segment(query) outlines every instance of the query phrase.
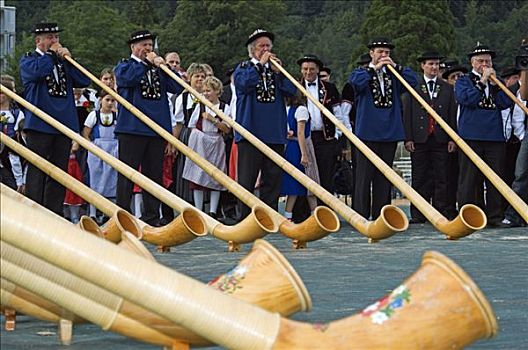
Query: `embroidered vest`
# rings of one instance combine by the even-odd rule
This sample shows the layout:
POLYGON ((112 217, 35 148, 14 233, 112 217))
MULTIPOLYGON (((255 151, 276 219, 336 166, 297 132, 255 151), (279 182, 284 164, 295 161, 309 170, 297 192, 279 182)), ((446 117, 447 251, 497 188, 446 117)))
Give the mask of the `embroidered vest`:
MULTIPOLYGON (((493 97, 491 93, 491 88, 488 84, 488 89, 490 92, 488 96, 487 97, 485 91, 482 91, 481 96, 481 98, 478 104, 479 108, 490 110, 493 110, 497 108, 496 104, 493 97)), ((474 85, 477 86, 478 82, 480 81, 480 77, 472 73, 469 73, 469 76, 474 85)))
POLYGON ((383 93, 378 75, 373 67, 368 67, 367 70, 370 76, 369 86, 373 97, 374 105, 377 108, 389 109, 392 108, 393 102, 393 96, 392 79, 387 73, 383 72, 382 77, 384 88, 384 93, 383 93))

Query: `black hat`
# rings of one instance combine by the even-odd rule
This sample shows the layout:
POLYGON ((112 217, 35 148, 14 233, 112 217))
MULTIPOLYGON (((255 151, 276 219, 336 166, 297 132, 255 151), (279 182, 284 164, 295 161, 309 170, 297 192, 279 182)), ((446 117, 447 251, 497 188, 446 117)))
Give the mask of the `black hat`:
POLYGON ((390 42, 390 40, 384 37, 377 37, 373 39, 372 40, 367 46, 370 50, 371 49, 378 47, 386 47, 390 49, 394 49, 395 46, 390 42))
POLYGON ((320 70, 324 67, 324 65, 322 61, 315 55, 311 54, 305 54, 303 57, 297 60, 297 63, 299 66, 303 64, 301 63, 308 62, 313 62, 317 64, 320 70))
POLYGON ((156 35, 152 34, 150 31, 146 30, 138 30, 140 31, 133 32, 127 42, 127 44, 131 44, 140 41, 148 39, 152 39, 154 41, 156 37, 156 35))
POLYGON ((494 51, 490 50, 488 46, 482 45, 478 42, 477 41, 477 46, 475 46, 471 52, 467 54, 468 58, 470 58, 470 59, 474 56, 484 54, 489 54, 493 60, 494 57, 495 59, 496 54, 494 51))
POLYGON ((328 73, 328 75, 331 75, 332 70, 328 67, 324 66, 326 67, 322 67, 320 70, 320 72, 324 72, 323 71, 328 73))
POLYGON ((442 73, 442 78, 444 79, 448 79, 449 75, 455 72, 461 72, 465 74, 468 73, 468 69, 465 67, 461 65, 456 64, 445 68, 447 69, 442 73))
POLYGON ((506 67, 501 73, 501 78, 505 79, 513 75, 516 75, 520 73, 520 70, 517 69, 513 66, 508 66, 510 67, 506 67))
POLYGON ((434 51, 426 51, 419 57, 417 59, 418 62, 423 62, 427 60, 441 60, 446 57, 440 55, 438 52, 434 51))
POLYGON ((274 38, 274 34, 265 30, 261 29, 256 29, 248 38, 245 45, 247 46, 258 38, 263 37, 268 37, 273 43, 274 38))
POLYGON ((32 33, 37 34, 51 33, 55 33, 62 32, 62 29, 59 28, 57 23, 49 22, 51 23, 38 23, 33 26, 32 33))
POLYGON ((444 68, 449 69, 451 67, 459 65, 459 63, 457 59, 446 59, 441 62, 444 66, 444 68))
POLYGON ((356 63, 358 65, 364 65, 370 63, 372 59, 371 58, 369 53, 361 55, 356 63))

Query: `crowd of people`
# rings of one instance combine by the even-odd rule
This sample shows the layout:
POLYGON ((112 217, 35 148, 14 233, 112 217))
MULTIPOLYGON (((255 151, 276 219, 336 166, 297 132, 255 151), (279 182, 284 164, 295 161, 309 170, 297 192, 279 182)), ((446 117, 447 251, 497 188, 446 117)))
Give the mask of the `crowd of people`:
MULTIPOLYGON (((391 202, 391 184, 366 156, 354 149, 340 131, 304 93, 308 94, 332 112, 341 123, 389 165, 393 163, 398 142, 403 141, 412 161, 412 186, 443 215, 452 220, 462 205, 473 202, 486 211, 489 227, 508 227, 525 225, 523 220, 425 109, 406 89, 388 66, 393 68, 523 200, 528 201, 528 159, 527 115, 494 83, 493 50, 479 43, 468 54, 469 68, 434 51, 424 52, 418 59, 422 72, 418 73, 393 61, 390 54, 394 46, 386 37, 372 38, 341 92, 331 81, 331 70, 316 55, 306 54, 297 61, 303 93, 277 68, 283 63, 273 51, 274 33, 258 29, 249 35, 246 44, 249 58, 236 65, 222 82, 207 63, 193 63, 184 71, 178 52, 168 52, 162 58, 153 49, 155 37, 149 30, 136 31, 129 37, 130 57, 101 72, 99 79, 164 129, 273 208, 278 209, 279 197, 286 196, 285 216, 296 223, 305 220, 318 204, 317 198, 246 139, 236 132, 212 110, 174 80, 160 66, 166 65, 215 106, 331 193, 335 192, 336 167, 341 158, 353 165, 352 208, 366 218, 377 219, 383 206, 391 202)), ((163 139, 106 91, 89 89, 90 80, 64 58, 71 52, 60 44, 60 27, 55 23, 37 23, 33 30, 36 48, 20 59, 20 71, 25 99, 107 152, 215 218, 236 222, 249 214, 250 208, 240 202, 219 183, 163 139)), ((22 109, 4 94, 0 94, 2 132, 87 184, 96 191, 153 226, 165 225, 175 216, 172 209, 49 125, 29 110, 22 109)), ((77 221, 84 201, 10 150, 3 148, 1 162, 1 181, 62 216, 67 205, 71 221, 77 221)), ((528 86, 526 69, 504 70, 500 78, 526 104, 528 86)), ((425 223, 423 214, 411 207, 411 223, 425 223)), ((2 86, 15 91, 14 77, 2 76, 2 86)), ((92 205, 86 212, 101 223, 106 219, 92 205)))

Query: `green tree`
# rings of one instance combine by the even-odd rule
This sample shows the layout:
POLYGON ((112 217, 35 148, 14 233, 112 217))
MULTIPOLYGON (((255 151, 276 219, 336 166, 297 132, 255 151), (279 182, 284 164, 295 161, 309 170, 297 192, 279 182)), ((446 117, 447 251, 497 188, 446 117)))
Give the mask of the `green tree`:
POLYGON ((72 56, 97 76, 102 68, 115 65, 121 58, 129 56, 129 49, 126 41, 130 33, 135 28, 133 24, 115 10, 107 6, 103 2, 87 1, 53 1, 49 11, 49 19, 58 22, 64 30, 61 34, 61 43, 72 51, 72 56))
MULTIPOLYGON (((249 34, 258 28, 263 28, 278 34, 277 29, 285 17, 286 6, 280 1, 265 0, 256 2, 244 0, 238 1, 197 1, 183 0, 178 3, 175 17, 160 34, 159 42, 162 53, 173 51, 180 52, 184 67, 193 62, 205 62, 211 64, 215 70, 215 75, 221 78, 226 70, 247 57, 247 52, 244 44, 249 34)), ((277 35, 274 49, 286 63, 288 57, 284 57, 282 47, 287 45, 283 38, 277 35)))
POLYGON ((396 46, 393 56, 398 63, 418 67, 416 59, 423 51, 433 49, 447 56, 452 56, 455 51, 455 31, 453 17, 450 11, 446 0, 427 2, 416 0, 373 0, 366 14, 361 30, 362 41, 366 44, 372 37, 383 36, 390 38, 396 46))

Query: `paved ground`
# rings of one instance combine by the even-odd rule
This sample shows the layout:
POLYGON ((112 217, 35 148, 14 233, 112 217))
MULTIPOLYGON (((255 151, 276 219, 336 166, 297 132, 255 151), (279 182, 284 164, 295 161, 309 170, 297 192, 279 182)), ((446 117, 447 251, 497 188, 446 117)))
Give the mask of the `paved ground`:
MULTIPOLYGON (((500 329, 497 338, 476 342, 470 349, 528 349, 528 228, 484 230, 458 241, 448 241, 429 225, 413 225, 408 231, 376 244, 370 244, 345 223, 341 231, 329 237, 310 244, 306 250, 294 251, 290 248, 290 241, 278 234, 269 235, 265 238, 278 248, 292 264, 306 284, 313 300, 313 310, 309 313, 294 315, 294 319, 313 322, 326 322, 355 313, 393 289, 418 267, 424 251, 433 249, 444 253, 455 261, 469 273, 490 301, 498 319, 500 329)), ((210 237, 197 239, 173 250, 170 254, 155 254, 159 262, 204 282, 229 269, 250 249, 249 245, 244 246, 241 253, 227 253, 224 243, 210 237)), ((6 332, 2 330, 0 344, 2 349, 65 349, 58 344, 55 326, 21 316, 18 320, 16 332, 6 332)), ((103 331, 92 325, 74 326, 73 344, 68 349, 153 349, 160 348, 133 341, 115 334, 103 331)))

